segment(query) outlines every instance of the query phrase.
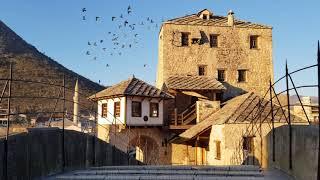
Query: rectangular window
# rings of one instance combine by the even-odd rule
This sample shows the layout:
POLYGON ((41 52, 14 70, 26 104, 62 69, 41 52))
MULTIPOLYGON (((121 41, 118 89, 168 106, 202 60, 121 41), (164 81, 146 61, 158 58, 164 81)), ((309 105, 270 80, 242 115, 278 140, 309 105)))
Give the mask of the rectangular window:
POLYGON ((218 70, 218 81, 223 82, 225 81, 225 70, 218 70))
POLYGON ((202 65, 198 67, 198 75, 201 76, 205 76, 206 74, 206 67, 208 66, 202 65))
POLYGON ((102 117, 107 117, 108 112, 108 108, 107 103, 103 103, 102 105, 101 114, 102 117))
POLYGON ((211 49, 213 47, 218 47, 218 35, 212 34, 210 36, 210 45, 211 49))
POLYGON ((181 45, 184 46, 189 46, 189 33, 182 32, 181 35, 181 45))
POLYGON ((249 153, 252 153, 254 148, 254 140, 253 142, 254 138, 253 140, 254 137, 243 137, 243 150, 245 150, 249 153))
POLYGON ((120 117, 120 102, 114 102, 114 116, 116 117, 120 117))
POLYGON ((136 101, 132 101, 132 117, 141 117, 141 102, 136 101))
POLYGON ((247 76, 246 78, 247 74, 247 70, 238 70, 238 82, 246 82, 247 80, 247 76))
POLYGON ((157 103, 150 103, 150 117, 158 117, 159 115, 159 104, 157 103))
POLYGON ((257 49, 258 47, 258 36, 250 36, 250 49, 257 49))
POLYGON ((220 160, 221 158, 221 141, 215 141, 215 149, 216 147, 215 159, 220 160))

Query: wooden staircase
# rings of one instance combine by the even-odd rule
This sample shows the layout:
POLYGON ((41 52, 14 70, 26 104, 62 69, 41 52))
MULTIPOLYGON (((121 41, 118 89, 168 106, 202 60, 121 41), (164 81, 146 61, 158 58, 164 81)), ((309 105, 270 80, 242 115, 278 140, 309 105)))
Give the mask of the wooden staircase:
POLYGON ((197 103, 193 104, 184 110, 183 112, 179 113, 178 112, 177 108, 175 108, 172 112, 170 117, 171 117, 170 129, 187 129, 196 124, 197 113, 196 110, 196 104, 197 103))

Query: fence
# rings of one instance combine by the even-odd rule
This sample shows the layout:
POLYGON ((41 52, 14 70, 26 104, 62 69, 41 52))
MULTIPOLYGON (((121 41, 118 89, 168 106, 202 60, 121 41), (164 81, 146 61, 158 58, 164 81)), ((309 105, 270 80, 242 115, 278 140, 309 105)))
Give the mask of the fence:
MULTIPOLYGON (((294 161, 293 158, 293 143, 293 134, 293 116, 297 116, 292 110, 292 106, 300 106, 303 114, 300 117, 306 120, 307 124, 318 126, 318 137, 320 136, 320 126, 319 119, 320 113, 319 109, 320 97, 320 52, 319 43, 318 41, 317 58, 317 64, 304 67, 291 72, 290 73, 286 62, 285 70, 285 74, 273 83, 270 79, 269 88, 259 101, 245 118, 244 121, 249 120, 249 125, 247 126, 245 134, 259 135, 262 140, 262 126, 265 122, 269 125, 271 134, 272 161, 276 162, 276 156, 288 156, 288 169, 292 170, 294 161), (281 131, 287 132, 286 145, 288 148, 288 154, 279 154, 276 152, 277 138, 277 134, 275 129, 276 115, 281 114, 280 119, 284 119, 288 128, 281 128, 281 131), (317 84, 309 84, 305 83, 301 85, 297 85, 294 80, 293 76, 303 72, 308 72, 309 77, 314 77, 311 72, 316 70, 317 84), (301 98, 299 91, 306 89, 307 88, 314 90, 316 90, 311 92, 317 92, 317 98, 318 104, 314 105, 310 104, 304 104, 301 98), (313 120, 310 119, 310 113, 305 110, 309 107, 315 109, 314 114, 317 110, 317 117, 313 120), (276 86, 280 85, 281 81, 285 81, 285 89, 276 90, 276 86), (291 102, 290 98, 294 94, 296 95, 298 103, 291 102), (282 97, 285 97, 285 101, 281 101, 282 97), (268 122, 268 117, 272 119, 268 122), (249 116, 252 117, 250 121, 249 116), (267 110, 269 108, 272 110, 267 110)), ((320 179, 320 171, 319 167, 320 159, 320 138, 318 138, 317 147, 316 150, 318 154, 317 167, 317 179, 320 179)), ((279 132, 279 136, 283 136, 284 132, 279 132)), ((296 131, 307 132, 301 129, 296 131)), ((315 129, 310 127, 313 131, 315 129)))
MULTIPOLYGON (((84 93, 80 90, 74 89, 76 82, 67 81, 66 74, 61 74, 59 79, 52 77, 52 82, 48 76, 46 81, 38 81, 27 78, 26 74, 23 75, 19 72, 15 72, 13 63, 10 63, 8 77, 0 77, 0 84, 2 88, 0 99, 0 138, 2 132, 3 140, 3 179, 8 179, 8 165, 10 162, 9 155, 12 150, 10 147, 10 138, 16 138, 12 135, 19 133, 28 131, 28 128, 42 127, 49 128, 57 127, 61 129, 61 136, 55 136, 60 139, 61 145, 54 148, 61 148, 61 170, 64 171, 68 160, 66 159, 67 149, 70 145, 65 143, 71 133, 65 133, 66 129, 76 130, 88 134, 93 140, 93 152, 100 151, 96 149, 97 142, 96 133, 97 126, 101 126, 97 121, 97 117, 102 115, 97 110, 97 102, 87 98, 93 94, 84 93), (81 110, 78 114, 73 112, 74 106, 79 106, 81 110), (72 122, 75 118, 79 120, 78 124, 72 122), (79 99, 73 99, 77 97, 79 99)), ((116 130, 109 132, 108 136, 112 133, 117 139, 125 138, 129 138, 130 128, 126 136, 117 136, 116 130)), ((122 147, 126 147, 128 157, 129 149, 128 144, 124 144, 125 141, 118 141, 123 143, 122 147)), ((92 165, 96 165, 97 161, 93 155, 92 165)), ((114 117, 114 121, 109 124, 115 124, 118 118, 114 117)), ((85 137, 84 141, 87 141, 85 137)))

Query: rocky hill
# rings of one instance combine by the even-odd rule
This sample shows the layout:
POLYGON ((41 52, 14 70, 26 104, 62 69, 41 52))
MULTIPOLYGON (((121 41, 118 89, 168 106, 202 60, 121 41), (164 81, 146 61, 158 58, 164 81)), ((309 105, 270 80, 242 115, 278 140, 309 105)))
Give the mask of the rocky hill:
MULTIPOLYGON (((78 77, 81 96, 80 102, 85 104, 82 109, 93 107, 87 99, 87 97, 98 91, 103 89, 103 87, 96 83, 66 68, 49 57, 40 52, 33 46, 29 44, 20 37, 0 20, 0 79, 9 77, 9 65, 12 61, 13 69, 13 79, 22 80, 29 80, 44 83, 33 83, 17 81, 13 81, 12 90, 13 101, 12 102, 12 108, 21 112, 29 112, 54 111, 58 111, 62 109, 62 100, 56 100, 55 97, 62 96, 61 86, 63 81, 63 76, 65 75, 67 89, 66 90, 66 103, 68 111, 72 111, 72 97, 73 97, 75 82, 78 77), (48 98, 31 98, 36 96, 41 97, 50 97, 48 98)), ((0 93, 5 85, 6 80, 0 80, 0 93)), ((1 107, 6 106, 6 99, 2 99, 1 107)), ((6 95, 8 94, 8 90, 6 90, 6 95)))

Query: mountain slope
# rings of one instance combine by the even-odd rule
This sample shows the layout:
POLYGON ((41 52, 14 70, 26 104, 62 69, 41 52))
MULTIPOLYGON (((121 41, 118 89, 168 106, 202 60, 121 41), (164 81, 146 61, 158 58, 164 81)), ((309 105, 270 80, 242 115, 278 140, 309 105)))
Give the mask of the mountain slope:
MULTIPOLYGON (((91 103, 86 98, 94 93, 103 89, 104 87, 66 68, 54 60, 38 51, 35 47, 29 44, 25 41, 1 21, 0 22, 0 79, 9 77, 9 65, 11 61, 13 65, 13 79, 37 81, 38 82, 43 82, 58 85, 62 85, 63 81, 63 77, 65 74, 66 92, 66 103, 68 111, 72 111, 72 100, 75 82, 78 77, 81 96, 80 102, 86 105, 81 109, 92 108, 91 103)), ((21 112, 40 111, 53 111, 56 99, 40 98, 29 98, 34 96, 49 97, 57 97, 62 94, 61 88, 57 86, 41 84, 42 83, 30 83, 14 81, 12 88, 12 94, 14 97, 19 96, 19 97, 23 96, 25 98, 14 98, 12 106, 15 109, 21 112)), ((56 111, 62 108, 62 101, 60 100, 57 104, 56 111)), ((1 80, 0 83, 0 90, 2 91, 5 81, 1 80)), ((5 101, 2 101, 2 107, 5 107, 5 101)))

